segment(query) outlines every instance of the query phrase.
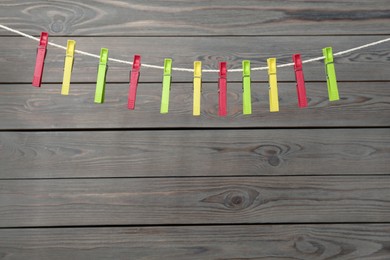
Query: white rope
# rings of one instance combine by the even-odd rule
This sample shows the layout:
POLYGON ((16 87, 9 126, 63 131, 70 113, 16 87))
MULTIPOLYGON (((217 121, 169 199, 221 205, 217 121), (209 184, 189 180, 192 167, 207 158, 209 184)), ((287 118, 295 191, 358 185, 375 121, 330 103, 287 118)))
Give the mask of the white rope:
MULTIPOLYGON (((370 43, 350 49, 338 52, 333 54, 333 56, 339 56, 355 51, 365 48, 381 44, 385 42, 390 41, 390 37, 385 39, 370 43)), ((36 41, 40 41, 40 39, 33 36, 11 28, 0 24, 0 28, 8 31, 36 41)), ((78 50, 75 50, 75 53, 100 59, 100 56, 95 54, 90 53, 78 50)), ((132 62, 118 59, 110 58, 109 57, 109 61, 115 62, 119 63, 132 65, 134 63, 132 62)), ((142 64, 142 67, 164 70, 163 66, 152 65, 148 64, 142 64)), ((322 56, 302 61, 302 63, 308 63, 321 60, 325 58, 322 56)), ((175 71, 190 72, 194 72, 194 69, 182 68, 177 68, 173 67, 172 70, 175 71)), ((252 71, 267 70, 268 66, 258 67, 251 68, 252 71)), ((48 44, 54 47, 66 50, 66 47, 50 42, 48 44)), ((287 63, 283 64, 277 65, 278 68, 293 66, 295 63, 287 63)), ((207 73, 212 73, 219 72, 219 70, 206 69, 201 71, 207 73)), ((229 69, 228 72, 242 72, 242 69, 229 69)))

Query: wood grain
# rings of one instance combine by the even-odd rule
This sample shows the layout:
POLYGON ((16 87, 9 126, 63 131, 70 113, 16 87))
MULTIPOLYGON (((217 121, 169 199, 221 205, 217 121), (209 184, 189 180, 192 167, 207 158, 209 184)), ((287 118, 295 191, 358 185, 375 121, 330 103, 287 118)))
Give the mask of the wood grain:
POLYGON ((1 169, 0 178, 66 178, 89 177, 148 177, 159 176, 163 177, 182 176, 225 176, 304 175, 341 175, 352 174, 357 175, 388 174, 390 165, 387 159, 390 158, 390 129, 328 129, 298 130, 287 129, 285 130, 248 130, 162 131, 96 132, 31 132, 24 133, 6 132, 0 133, 0 161, 1 169))
POLYGON ((183 227, 129 227, 107 228, 25 229, 0 230, 0 257, 7 259, 37 259, 41 260, 52 259, 125 259, 130 256, 134 259, 296 259, 378 259, 388 259, 390 252, 390 225, 372 225, 360 224, 358 225, 281 225, 231 226, 183 227))
MULTIPOLYGON (((55 1, 55 2, 32 0, 17 1, 3 0, 0 4, 0 23, 34 34, 38 34, 42 31, 47 31, 51 34, 60 35, 105 35, 126 36, 141 35, 172 35, 176 36, 189 35, 294 35, 298 34, 313 35, 388 34, 390 27, 390 4, 386 0, 364 1, 366 0, 350 1, 346 0, 334 1, 263 1, 247 0, 238 2, 233 0, 223 1, 212 0, 204 1, 163 0, 143 1, 126 1, 122 0, 114 1, 55 1)), ((1 35, 10 34, 0 30, 1 35)))
MULTIPOLYGON (((390 259, 390 253, 390 105, 390 42, 334 58, 341 99, 336 102, 328 102, 323 61, 303 64, 310 107, 298 109, 294 73, 291 67, 278 69, 280 113, 269 113, 267 71, 253 71, 252 76, 253 116, 242 116, 241 73, 228 73, 228 117, 218 118, 217 73, 203 73, 202 111, 200 117, 192 117, 192 72, 173 72, 169 115, 159 115, 162 70, 142 68, 135 112, 126 109, 130 65, 110 62, 107 78, 106 102, 100 106, 93 103, 98 59, 76 55, 69 97, 60 96, 65 51, 49 47, 41 89, 31 87, 37 43, 0 29, 0 259, 331 259, 390 259)), ((172 58, 174 67, 192 68, 194 60, 201 60, 205 69, 217 69, 219 61, 227 60, 229 69, 240 68, 242 60, 249 59, 253 67, 266 66, 266 58, 276 57, 278 64, 290 63, 292 54, 301 53, 304 60, 322 55, 322 47, 331 46, 337 52, 389 37, 390 21, 390 2, 386 0, 295 1, 227 0, 188 1, 184 0, 116 1, 89 0, 79 1, 2 0, 0 4, 0 23, 36 36, 42 31, 49 31, 51 41, 65 46, 70 37, 77 41, 76 49, 98 54, 102 46, 110 49, 110 57, 131 61, 134 54, 142 54, 142 64, 162 65, 164 58, 172 58)))
MULTIPOLYGON (((242 60, 249 59, 252 67, 258 67, 267 66, 266 60, 270 57, 276 57, 278 64, 291 63, 293 53, 302 53, 302 60, 322 56, 322 48, 329 46, 333 47, 334 52, 341 51, 386 38, 382 36, 364 36, 302 37, 294 36, 284 37, 277 37, 116 37, 114 41, 111 37, 93 37, 73 38, 77 42, 76 49, 99 54, 102 47, 108 48, 110 57, 133 62, 133 55, 137 53, 142 56, 142 63, 163 66, 163 59, 169 57, 173 59, 173 67, 193 68, 193 61, 201 60, 203 69, 218 69, 218 62, 226 59, 229 68, 242 68, 242 60)), ((334 58, 338 81, 379 81, 390 80, 390 42, 334 58), (367 70, 368 67, 376 69, 367 70)), ((29 39, 16 37, 2 37, 0 44, 1 59, 0 82, 31 84, 36 55, 37 43, 29 39)), ((49 47, 43 77, 43 83, 52 83, 62 82, 65 50, 49 47)), ((84 56, 76 55, 72 77, 72 83, 96 82, 98 59, 84 56)), ((130 65, 110 62, 107 77, 107 82, 129 82, 130 65)), ((324 65, 322 61, 304 64, 305 81, 326 81, 324 65)), ((142 68, 141 64, 141 71, 140 82, 162 82, 162 70, 142 68)), ((278 68, 278 81, 295 81, 293 67, 278 68)), ((174 71, 172 75, 173 82, 192 82, 194 73, 174 71)), ((251 76, 254 81, 268 81, 267 70, 252 72, 251 76)), ((218 73, 203 73, 202 80, 216 82, 218 78, 218 73)), ((233 72, 228 74, 228 81, 242 81, 242 72, 233 72)), ((69 37, 50 37, 51 41, 65 46, 69 37)))
POLYGON ((113 179, 7 180, 0 181, 0 227, 43 226, 124 225, 198 224, 263 223, 331 223, 366 222, 364 223, 387 222, 390 218, 390 176, 334 177, 312 177, 261 177, 217 178, 157 178, 113 179))
POLYGON ((107 84, 106 93, 106 99, 104 104, 94 104, 93 99, 95 91, 95 85, 89 84, 72 84, 69 96, 60 96, 60 85, 44 85, 40 89, 27 85, 18 85, 6 84, 0 85, 0 129, 45 129, 116 128, 153 128, 157 129, 179 127, 183 128, 228 127, 232 128, 253 127, 333 127, 390 126, 390 94, 387 82, 376 82, 348 83, 339 83, 340 101, 329 102, 326 83, 307 83, 307 93, 309 100, 309 107, 304 109, 298 108, 295 83, 279 83, 280 113, 269 113, 268 83, 252 83, 252 104, 253 114, 248 116, 242 115, 242 88, 241 83, 228 83, 228 117, 218 117, 218 96, 216 83, 203 83, 200 118, 192 116, 192 83, 172 83, 169 114, 160 115, 161 89, 161 83, 151 84, 140 84, 138 89, 136 109, 132 111, 127 109, 128 84, 107 84))

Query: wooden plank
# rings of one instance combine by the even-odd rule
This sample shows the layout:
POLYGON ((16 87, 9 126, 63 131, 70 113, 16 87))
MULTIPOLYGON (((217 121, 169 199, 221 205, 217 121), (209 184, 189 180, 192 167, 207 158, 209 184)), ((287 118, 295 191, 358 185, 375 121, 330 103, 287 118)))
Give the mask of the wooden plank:
POLYGON ((373 225, 359 224, 361 225, 291 225, 221 226, 177 227, 129 227, 107 228, 25 229, 0 230, 0 253, 4 258, 17 259, 93 259, 124 259, 130 257, 136 259, 276 259, 327 259, 331 258, 354 259, 388 259, 390 255, 388 245, 390 241, 390 228, 389 224, 373 225))
MULTIPOLYGON (((128 2, 123 0, 113 1, 88 1, 44 2, 36 0, 27 0, 15 2, 9 0, 0 2, 0 22, 14 28, 35 34, 45 30, 52 34, 61 35, 113 35, 122 36, 143 35, 234 35, 291 35, 300 34, 311 35, 338 34, 366 34, 379 33, 386 34, 390 31, 389 14, 390 6, 388 1, 384 0, 367 1, 363 0, 353 1, 344 0, 336 1, 291 1, 287 3, 279 1, 257 1, 253 0, 239 1, 229 0, 222 3, 216 0, 204 1, 165 1, 161 0, 128 2)), ((1 30, 1 35, 10 35, 1 30)))
POLYGON ((204 83, 203 88, 201 106, 201 117, 192 117, 192 83, 176 83, 172 85, 169 114, 160 115, 161 89, 161 83, 151 84, 139 84, 136 108, 133 112, 127 109, 128 84, 107 84, 106 95, 106 102, 102 104, 94 104, 93 99, 95 91, 95 85, 89 84, 72 84, 69 96, 60 96, 60 85, 46 85, 39 89, 28 85, 0 85, 0 129, 45 129, 114 128, 153 128, 194 127, 198 128, 211 127, 230 127, 234 128, 249 127, 331 127, 390 126, 390 90, 386 82, 339 83, 341 101, 329 102, 326 83, 307 83, 307 94, 309 98, 309 107, 305 109, 298 108, 295 83, 279 83, 280 113, 269 113, 268 83, 254 83, 252 87, 252 104, 253 114, 249 116, 242 115, 242 88, 241 83, 228 83, 228 116, 224 118, 218 116, 218 96, 216 83, 204 83))
POLYGON ((386 222, 390 219, 390 176, 335 177, 327 176, 313 177, 261 177, 217 178, 151 178, 121 179, 69 179, 47 180, 0 180, 0 227, 45 226, 123 225, 199 224, 266 223, 333 223, 363 222, 367 223, 386 222))
POLYGON ((221 176, 308 175, 321 175, 325 173, 331 175, 389 174, 390 165, 388 161, 390 157, 390 129, 327 129, 297 130, 287 129, 285 130, 264 130, 164 131, 96 132, 29 132, 25 133, 5 132, 0 133, 0 161, 1 169, 0 178, 63 178, 86 177, 113 177, 221 176))
MULTIPOLYGON (((276 57, 278 64, 292 63, 292 53, 301 53, 303 59, 322 56, 322 47, 331 46, 335 52, 352 48, 385 38, 384 36, 296 37, 287 37, 126 37, 116 37, 114 41, 111 37, 92 37, 74 38, 77 42, 76 49, 99 54, 101 46, 109 49, 109 57, 132 61, 134 54, 139 53, 142 57, 142 63, 163 66, 163 59, 169 57, 173 59, 173 67, 193 68, 193 60, 201 60, 203 69, 218 69, 218 61, 227 60, 229 69, 242 68, 242 60, 250 58, 252 67, 258 67, 267 66, 266 59, 270 57, 276 57)), ((336 73, 338 81, 359 81, 390 80, 390 42, 335 58, 336 73)), ((0 44, 1 61, 0 82, 25 83, 31 83, 35 61, 37 43, 26 38, 12 37, 2 37, 0 44)), ((49 47, 43 78, 43 83, 62 82, 65 50, 49 47)), ((98 59, 84 56, 76 55, 72 77, 72 82, 96 82, 98 59)), ((107 75, 107 82, 129 82, 130 65, 109 62, 109 69, 107 75)), ((326 81, 324 66, 322 60, 304 65, 305 79, 309 81, 326 81)), ((141 68, 140 82, 162 82, 162 70, 141 68)), ((293 67, 278 68, 278 80, 295 81, 293 67)), ((173 82, 192 82, 194 73, 173 71, 173 82)), ((252 81, 268 81, 267 70, 252 72, 252 81)), ((218 78, 218 73, 203 73, 202 80, 216 82, 218 78)), ((242 81, 242 72, 233 72, 228 74, 229 81, 242 81)), ((50 37, 51 41, 66 46, 67 37, 50 37)))

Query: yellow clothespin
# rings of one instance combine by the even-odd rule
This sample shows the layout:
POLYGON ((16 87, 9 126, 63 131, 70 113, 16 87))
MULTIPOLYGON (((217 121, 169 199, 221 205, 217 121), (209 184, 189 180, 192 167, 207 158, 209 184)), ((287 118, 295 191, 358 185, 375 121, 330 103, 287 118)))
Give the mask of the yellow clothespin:
POLYGON ((193 83, 194 87, 193 98, 193 115, 195 116, 199 116, 200 114, 201 94, 201 90, 202 86, 201 77, 202 70, 201 65, 201 61, 195 61, 194 64, 194 78, 193 83))
POLYGON ((278 112, 279 110, 278 90, 277 85, 276 63, 276 58, 270 58, 268 59, 267 60, 268 65, 269 85, 269 96, 270 108, 270 112, 278 112))
POLYGON ((67 43, 66 55, 65 59, 64 70, 62 86, 61 93, 63 95, 68 95, 69 93, 70 84, 71 78, 71 74, 73 69, 74 59, 74 55, 76 42, 73 40, 68 40, 67 43))

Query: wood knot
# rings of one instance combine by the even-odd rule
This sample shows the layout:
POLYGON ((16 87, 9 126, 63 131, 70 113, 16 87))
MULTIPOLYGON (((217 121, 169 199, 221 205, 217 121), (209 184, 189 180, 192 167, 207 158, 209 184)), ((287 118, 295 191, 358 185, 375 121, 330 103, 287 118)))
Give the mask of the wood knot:
POLYGON ((282 162, 282 158, 284 151, 285 150, 281 147, 276 145, 262 145, 256 148, 254 152, 258 154, 262 157, 262 159, 267 161, 270 165, 274 167, 279 166, 282 162))
POLYGON ((317 255, 321 255, 323 254, 325 250, 324 245, 323 245, 317 241, 312 241, 314 240, 307 239, 304 237, 299 237, 295 242, 295 247, 298 251, 303 253, 306 254, 317 255))
POLYGON ((64 29, 64 24, 60 21, 54 21, 56 22, 52 23, 51 28, 52 32, 57 33, 59 33, 63 31, 64 29))
POLYGON ((273 166, 278 166, 280 164, 280 160, 279 157, 275 156, 270 156, 268 159, 268 163, 273 166))
POLYGON ((220 193, 216 195, 212 195, 200 201, 202 202, 220 204, 226 209, 233 210, 242 210, 251 207, 259 196, 259 192, 253 189, 249 188, 243 189, 236 189, 230 190, 220 193))

